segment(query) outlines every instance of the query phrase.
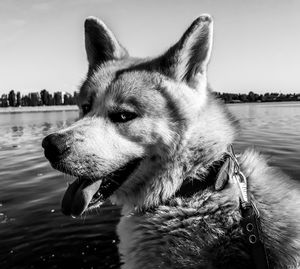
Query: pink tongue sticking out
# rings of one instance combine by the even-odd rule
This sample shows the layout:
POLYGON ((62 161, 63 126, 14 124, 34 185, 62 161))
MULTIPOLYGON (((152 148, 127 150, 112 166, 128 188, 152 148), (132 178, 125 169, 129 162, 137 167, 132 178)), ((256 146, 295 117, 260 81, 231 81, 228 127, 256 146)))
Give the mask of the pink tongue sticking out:
POLYGON ((79 180, 75 180, 68 188, 65 193, 62 202, 62 211, 65 215, 69 215, 78 216, 82 214, 85 211, 93 196, 98 190, 100 186, 102 181, 98 180, 86 186, 85 181, 80 182, 79 180))

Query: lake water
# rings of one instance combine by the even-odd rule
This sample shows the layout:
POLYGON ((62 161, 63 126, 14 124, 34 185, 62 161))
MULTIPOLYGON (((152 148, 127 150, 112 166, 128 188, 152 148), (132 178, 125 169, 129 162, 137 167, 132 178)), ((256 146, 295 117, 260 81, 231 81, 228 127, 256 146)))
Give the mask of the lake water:
MULTIPOLYGON (((61 112, 46 112, 7 114, 0 114, 0 268, 75 268, 119 268, 119 260, 117 250, 117 238, 115 234, 115 227, 119 218, 119 209, 108 205, 96 214, 74 219, 64 216, 60 211, 60 201, 65 190, 69 178, 53 170, 43 155, 41 144, 42 138, 47 134, 73 122, 77 117, 77 111, 63 111, 61 112)), ((235 104, 229 106, 230 111, 239 119, 243 130, 235 145, 235 150, 239 152, 247 147, 255 147, 270 157, 270 163, 279 167, 286 173, 295 179, 300 180, 300 103, 289 102, 285 103, 235 104)))

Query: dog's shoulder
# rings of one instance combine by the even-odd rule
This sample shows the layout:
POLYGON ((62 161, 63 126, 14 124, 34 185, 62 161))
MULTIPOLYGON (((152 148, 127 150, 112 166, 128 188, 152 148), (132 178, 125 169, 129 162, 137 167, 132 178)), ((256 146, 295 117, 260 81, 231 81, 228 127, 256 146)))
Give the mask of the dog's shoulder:
MULTIPOLYGON (((123 217, 118 227, 118 231, 121 241, 119 248, 124 257, 127 268, 200 268, 225 268, 229 264, 234 269, 236 259, 243 263, 243 268, 252 268, 251 259, 245 243, 240 224, 241 217, 239 208, 238 189, 232 184, 220 192, 216 192, 212 187, 189 198, 177 197, 165 204, 144 212, 135 213, 123 217)), ((270 167, 262 155, 252 150, 248 150, 239 157, 242 170, 245 174, 249 183, 251 196, 260 210, 262 231, 270 262, 274 268, 286 268, 286 265, 295 265, 299 258, 300 242, 299 203, 300 199, 299 184, 293 181, 277 169, 270 167)), ((240 263, 237 268, 241 267, 240 263)))

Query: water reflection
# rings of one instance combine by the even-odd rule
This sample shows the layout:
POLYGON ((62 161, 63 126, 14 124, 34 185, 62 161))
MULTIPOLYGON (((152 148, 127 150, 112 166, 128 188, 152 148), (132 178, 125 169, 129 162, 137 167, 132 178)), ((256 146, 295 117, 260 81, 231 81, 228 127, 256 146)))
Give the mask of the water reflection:
POLYGON ((44 133, 48 133, 51 127, 51 124, 47 122, 44 122, 42 126, 42 132, 44 133))
POLYGON ((12 131, 12 136, 15 137, 19 137, 23 135, 23 133, 24 127, 22 126, 13 126, 11 127, 12 131))
POLYGON ((300 123, 299 119, 300 115, 300 102, 288 102, 286 103, 273 103, 251 104, 238 104, 229 106, 230 111, 238 117, 242 128, 242 132, 236 144, 238 149, 242 150, 250 146, 256 148, 270 157, 270 163, 275 166, 279 167, 295 179, 299 179, 300 171, 299 164, 293 160, 300 158, 300 123))

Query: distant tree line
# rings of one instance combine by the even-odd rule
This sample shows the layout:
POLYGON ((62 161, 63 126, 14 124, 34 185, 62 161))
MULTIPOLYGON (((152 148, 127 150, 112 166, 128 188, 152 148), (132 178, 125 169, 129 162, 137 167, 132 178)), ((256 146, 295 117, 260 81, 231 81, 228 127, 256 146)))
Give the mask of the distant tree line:
MULTIPOLYGON (((39 92, 33 92, 21 96, 20 92, 15 93, 13 89, 7 94, 2 94, 0 101, 0 107, 5 107, 12 106, 10 107, 29 106, 42 106, 65 105, 73 105, 77 104, 78 93, 74 91, 73 95, 69 93, 65 92, 54 92, 53 94, 49 93, 45 88, 39 92)), ((292 101, 300 101, 300 94, 292 94, 272 93, 258 94, 251 91, 247 94, 223 93, 218 92, 214 92, 216 97, 222 99, 226 103, 233 103, 256 102, 269 102, 292 101)))
POLYGON ((242 94, 226 93, 214 92, 215 95, 226 103, 234 103, 255 102, 272 102, 291 101, 300 101, 300 94, 293 93, 293 94, 272 93, 258 94, 251 91, 247 94, 242 94))
POLYGON ((0 107, 5 107, 34 106, 42 106, 65 105, 76 105, 77 103, 78 93, 74 91, 73 95, 69 93, 65 92, 61 92, 57 91, 52 94, 45 89, 44 89, 39 92, 32 92, 21 96, 20 92, 15 93, 13 89, 7 94, 2 94, 0 101, 0 107))

